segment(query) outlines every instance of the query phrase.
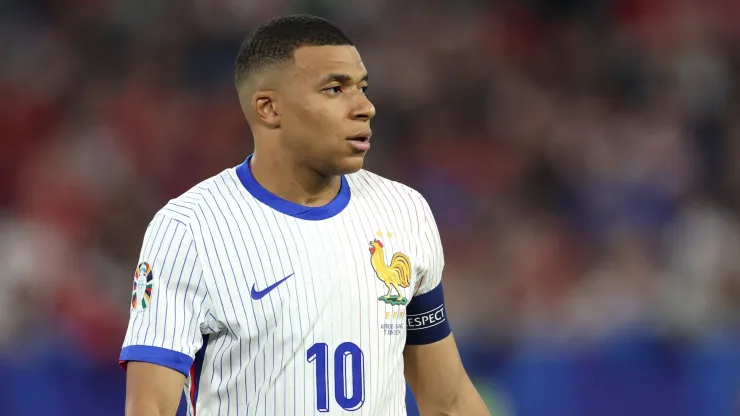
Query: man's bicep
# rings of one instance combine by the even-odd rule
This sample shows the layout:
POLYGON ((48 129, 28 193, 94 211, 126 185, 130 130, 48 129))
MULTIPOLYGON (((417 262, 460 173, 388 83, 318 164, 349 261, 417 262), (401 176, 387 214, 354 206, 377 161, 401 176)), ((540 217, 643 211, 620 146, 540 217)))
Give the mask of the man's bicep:
POLYGON ((126 416, 174 416, 178 408, 186 376, 176 370, 158 365, 145 362, 131 362, 128 364, 126 394, 126 416))
POLYGON ((453 335, 449 335, 441 340, 433 343, 422 345, 407 345, 404 350, 405 377, 416 398, 419 405, 422 410, 426 407, 443 407, 446 402, 453 400, 466 375, 458 351, 453 335))

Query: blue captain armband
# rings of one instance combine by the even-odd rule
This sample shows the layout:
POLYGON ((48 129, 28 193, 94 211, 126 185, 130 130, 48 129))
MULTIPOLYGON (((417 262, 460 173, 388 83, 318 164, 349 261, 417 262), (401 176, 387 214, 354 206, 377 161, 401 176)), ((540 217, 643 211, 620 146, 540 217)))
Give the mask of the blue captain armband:
POLYGON ((406 311, 406 326, 407 334, 406 345, 421 345, 430 344, 441 340, 447 337, 451 332, 444 303, 444 298, 442 285, 441 283, 431 291, 413 298, 409 304, 406 311))

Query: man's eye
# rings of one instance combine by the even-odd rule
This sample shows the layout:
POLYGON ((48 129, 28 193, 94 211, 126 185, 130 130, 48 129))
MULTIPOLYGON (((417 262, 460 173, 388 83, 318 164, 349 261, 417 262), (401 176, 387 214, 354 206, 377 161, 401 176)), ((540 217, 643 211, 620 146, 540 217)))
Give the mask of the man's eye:
POLYGON ((329 92, 332 94, 338 94, 342 92, 341 86, 333 86, 335 87, 330 87, 325 89, 325 91, 329 92))
POLYGON ((368 86, 364 86, 360 88, 362 89, 361 90, 363 94, 366 94, 368 89, 368 86))

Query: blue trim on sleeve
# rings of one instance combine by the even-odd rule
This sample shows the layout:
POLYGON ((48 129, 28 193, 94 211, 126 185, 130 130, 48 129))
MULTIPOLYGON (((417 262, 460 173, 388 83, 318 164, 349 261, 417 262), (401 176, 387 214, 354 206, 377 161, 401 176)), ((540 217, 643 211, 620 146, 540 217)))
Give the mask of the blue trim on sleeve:
POLYGON ((442 284, 439 285, 427 293, 414 297, 409 304, 407 308, 406 323, 407 334, 406 345, 421 345, 430 344, 441 340, 447 337, 451 331, 444 303, 444 297, 442 284))
POLYGON ((193 358, 183 353, 159 347, 138 345, 128 346, 123 348, 120 355, 119 361, 123 364, 130 361, 144 362, 156 364, 178 371, 187 377, 190 368, 193 363, 193 358))
POLYGON ((311 220, 315 221, 328 219, 340 213, 349 204, 351 193, 349 184, 346 178, 342 175, 340 189, 338 195, 330 202, 324 206, 316 207, 308 207, 285 200, 271 193, 255 180, 251 172, 250 163, 253 155, 250 155, 244 162, 236 167, 236 173, 240 181, 250 194, 258 200, 281 213, 305 220, 311 220))

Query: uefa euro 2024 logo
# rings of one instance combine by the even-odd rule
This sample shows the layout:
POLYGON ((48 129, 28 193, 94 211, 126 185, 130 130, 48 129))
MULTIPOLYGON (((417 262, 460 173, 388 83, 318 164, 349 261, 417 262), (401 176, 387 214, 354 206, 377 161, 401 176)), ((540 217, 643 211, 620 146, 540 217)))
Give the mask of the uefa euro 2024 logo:
POLYGON ((131 304, 132 311, 142 312, 148 308, 151 302, 153 287, 153 280, 152 267, 147 262, 143 262, 137 266, 134 277, 131 304))

